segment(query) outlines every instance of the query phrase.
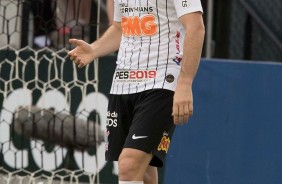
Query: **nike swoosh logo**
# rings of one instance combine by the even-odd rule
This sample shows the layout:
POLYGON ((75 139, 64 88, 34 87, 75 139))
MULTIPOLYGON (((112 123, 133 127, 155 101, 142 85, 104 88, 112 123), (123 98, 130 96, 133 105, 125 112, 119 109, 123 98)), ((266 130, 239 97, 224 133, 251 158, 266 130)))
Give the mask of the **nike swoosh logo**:
POLYGON ((132 139, 136 139, 147 138, 149 136, 135 136, 135 133, 132 137, 132 139))

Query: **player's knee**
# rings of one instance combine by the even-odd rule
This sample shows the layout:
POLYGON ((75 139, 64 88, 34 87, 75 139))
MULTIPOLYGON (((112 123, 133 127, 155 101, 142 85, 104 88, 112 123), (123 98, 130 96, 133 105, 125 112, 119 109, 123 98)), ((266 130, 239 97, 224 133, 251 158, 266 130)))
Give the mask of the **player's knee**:
POLYGON ((144 180, 144 184, 157 184, 158 182, 158 174, 156 168, 153 170, 149 170, 147 169, 146 173, 145 171, 144 180))
POLYGON ((156 177, 148 174, 145 174, 144 179, 144 184, 157 184, 157 180, 158 181, 156 177))
POLYGON ((136 174, 138 171, 138 165, 136 161, 132 158, 126 158, 122 157, 124 158, 120 158, 118 163, 119 173, 119 178, 123 180, 129 181, 133 179, 135 179, 136 174))

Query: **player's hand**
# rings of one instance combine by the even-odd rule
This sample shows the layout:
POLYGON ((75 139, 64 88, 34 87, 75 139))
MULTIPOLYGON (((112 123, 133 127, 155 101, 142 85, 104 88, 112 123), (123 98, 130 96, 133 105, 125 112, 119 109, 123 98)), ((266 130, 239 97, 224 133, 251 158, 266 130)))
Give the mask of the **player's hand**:
POLYGON ((85 41, 76 39, 70 39, 69 41, 72 45, 76 46, 73 50, 69 51, 68 54, 69 55, 71 60, 73 60, 75 64, 77 64, 79 68, 81 68, 90 63, 95 59, 94 52, 94 51, 90 44, 86 43, 85 41))
POLYGON ((174 95, 173 104, 173 110, 172 115, 174 120, 174 124, 177 125, 183 125, 184 123, 188 123, 189 118, 192 116, 193 112, 193 101, 192 86, 188 84, 184 80, 180 79, 179 78, 176 90, 174 95))

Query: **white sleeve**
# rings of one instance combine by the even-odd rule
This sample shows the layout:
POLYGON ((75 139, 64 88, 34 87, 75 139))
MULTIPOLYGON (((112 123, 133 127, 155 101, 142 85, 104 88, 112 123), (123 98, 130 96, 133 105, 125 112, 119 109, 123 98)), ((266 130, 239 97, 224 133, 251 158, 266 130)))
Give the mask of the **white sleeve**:
POLYGON ((122 16, 120 10, 119 3, 118 5, 118 0, 114 0, 114 21, 119 22, 121 22, 122 16))
POLYGON ((202 5, 201 6, 201 1, 199 0, 172 0, 174 1, 174 5, 177 13, 178 18, 186 14, 194 12, 203 12, 202 5))

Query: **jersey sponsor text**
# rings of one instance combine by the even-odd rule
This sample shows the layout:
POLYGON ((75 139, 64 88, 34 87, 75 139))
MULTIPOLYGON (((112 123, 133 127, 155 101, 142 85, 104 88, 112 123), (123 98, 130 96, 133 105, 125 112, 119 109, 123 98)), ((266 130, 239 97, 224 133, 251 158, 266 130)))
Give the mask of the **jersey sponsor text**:
POLYGON ((123 35, 126 36, 152 36, 156 34, 158 30, 157 27, 158 27, 156 23, 155 22, 155 16, 153 15, 146 15, 142 17, 134 16, 122 17, 122 23, 123 35))
POLYGON ((123 70, 121 71, 117 71, 115 72, 115 76, 114 78, 115 82, 145 82, 147 81, 155 78, 157 74, 157 71, 155 70, 134 70, 126 71, 128 70, 123 70))

